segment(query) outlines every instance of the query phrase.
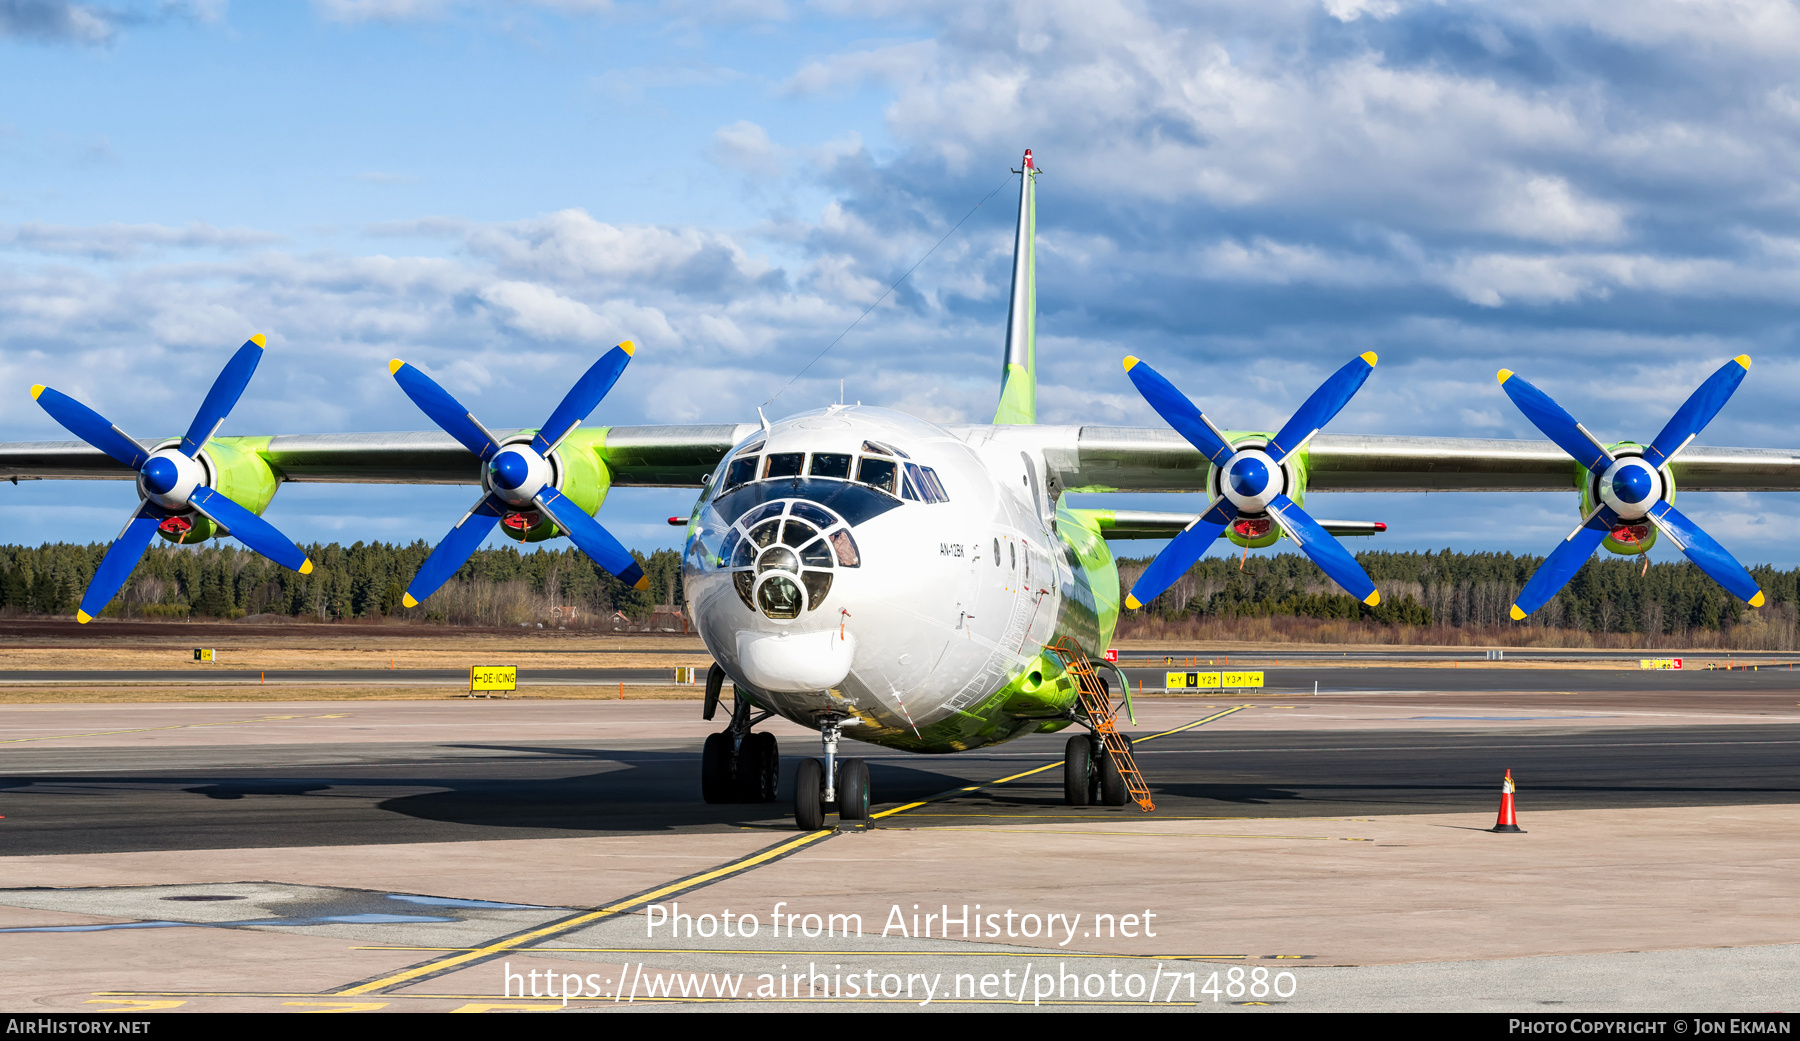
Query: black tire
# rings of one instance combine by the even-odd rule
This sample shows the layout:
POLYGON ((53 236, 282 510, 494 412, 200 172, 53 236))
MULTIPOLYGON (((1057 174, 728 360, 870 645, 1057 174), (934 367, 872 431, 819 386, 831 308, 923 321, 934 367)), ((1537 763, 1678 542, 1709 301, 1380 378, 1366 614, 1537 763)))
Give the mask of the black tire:
POLYGON ((713 804, 732 802, 734 796, 732 738, 728 731, 708 735, 703 747, 701 784, 703 798, 706 803, 713 804))
POLYGON ((797 828, 803 831, 815 831, 821 829, 824 823, 823 794, 823 764, 817 759, 804 759, 799 764, 796 774, 795 784, 794 815, 797 828))
POLYGON ((1129 792, 1114 756, 1104 751, 1104 745, 1098 764, 1099 784, 1099 800, 1104 806, 1124 806, 1129 800, 1129 792))
POLYGON ((776 798, 779 780, 779 752, 777 740, 773 734, 759 732, 748 735, 740 748, 737 761, 735 781, 738 801, 758 804, 772 802, 776 798))
POLYGON ((1089 805, 1092 776, 1092 746, 1087 736, 1078 734, 1069 738, 1065 748, 1064 778, 1066 804, 1073 806, 1089 805))
POLYGON ((865 821, 869 819, 870 790, 869 772, 865 762, 857 757, 838 761, 839 774, 836 789, 838 813, 840 821, 865 821))

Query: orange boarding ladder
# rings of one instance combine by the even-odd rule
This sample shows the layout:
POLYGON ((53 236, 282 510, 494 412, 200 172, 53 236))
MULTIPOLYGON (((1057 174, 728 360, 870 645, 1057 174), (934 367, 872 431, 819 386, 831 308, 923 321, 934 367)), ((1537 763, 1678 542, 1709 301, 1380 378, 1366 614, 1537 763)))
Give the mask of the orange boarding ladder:
POLYGON ((1085 653, 1076 645, 1065 639, 1060 639, 1048 648, 1063 662, 1067 672, 1076 678, 1078 694, 1091 729, 1101 737, 1109 756, 1115 762, 1133 800, 1146 812, 1155 810, 1151 795, 1132 755, 1131 742, 1117 730, 1115 713, 1100 678, 1085 653))

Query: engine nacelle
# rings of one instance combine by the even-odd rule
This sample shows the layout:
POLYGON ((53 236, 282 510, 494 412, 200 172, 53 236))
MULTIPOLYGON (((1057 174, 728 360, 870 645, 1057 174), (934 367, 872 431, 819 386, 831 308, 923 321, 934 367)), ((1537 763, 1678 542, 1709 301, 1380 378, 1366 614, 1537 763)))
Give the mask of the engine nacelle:
MULTIPOLYGON (((1233 544, 1247 548, 1263 548, 1273 545, 1283 537, 1282 529, 1267 512, 1241 515, 1225 528, 1225 535, 1233 544)), ((1275 477, 1274 484, 1298 505, 1304 507, 1308 470, 1306 452, 1300 451, 1289 455, 1278 464, 1281 473, 1275 477)), ((1266 447, 1273 433, 1251 432, 1231 435, 1234 449, 1256 449, 1266 447)), ((1223 495, 1226 476, 1220 466, 1208 464, 1207 485, 1209 501, 1217 500, 1223 495)))
MULTIPOLYGON (((268 447, 271 437, 233 437, 212 439, 196 458, 205 473, 205 484, 260 516, 268 507, 281 482, 282 478, 258 452, 268 447)), ((158 534, 165 540, 179 544, 196 544, 225 534, 216 523, 190 508, 187 512, 166 518, 158 528, 158 534)), ((170 439, 153 449, 158 450, 179 445, 179 439, 170 439)))
MULTIPOLYGON (((1604 549, 1616 555, 1631 556, 1643 554, 1656 544, 1658 532, 1648 516, 1623 521, 1600 543, 1604 549)), ((1580 497, 1579 501, 1580 517, 1586 518, 1602 500, 1600 476, 1578 465, 1575 470, 1575 478, 1580 497)), ((1665 465, 1656 471, 1661 479, 1659 499, 1673 503, 1677 492, 1676 481, 1665 465)), ((1625 441, 1607 447, 1616 458, 1642 458, 1644 446, 1635 442, 1625 441)))
MULTIPOLYGON (((551 484, 591 516, 597 513, 611 488, 611 473, 599 454, 608 433, 603 427, 591 430, 576 429, 548 457, 551 469, 551 484)), ((540 510, 532 509, 505 514, 498 528, 508 537, 521 543, 533 543, 564 535, 564 531, 540 510)), ((506 439, 505 444, 529 442, 534 431, 527 431, 506 439)))

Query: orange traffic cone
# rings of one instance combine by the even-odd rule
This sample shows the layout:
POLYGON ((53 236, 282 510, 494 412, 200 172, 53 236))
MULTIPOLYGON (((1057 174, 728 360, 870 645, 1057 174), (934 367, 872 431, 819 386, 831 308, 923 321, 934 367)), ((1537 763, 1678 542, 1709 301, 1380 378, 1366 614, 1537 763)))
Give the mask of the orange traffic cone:
POLYGON ((1517 823, 1514 799, 1515 786, 1508 768, 1503 783, 1501 801, 1496 826, 1490 830, 1499 833, 1512 833, 1523 832, 1517 823))

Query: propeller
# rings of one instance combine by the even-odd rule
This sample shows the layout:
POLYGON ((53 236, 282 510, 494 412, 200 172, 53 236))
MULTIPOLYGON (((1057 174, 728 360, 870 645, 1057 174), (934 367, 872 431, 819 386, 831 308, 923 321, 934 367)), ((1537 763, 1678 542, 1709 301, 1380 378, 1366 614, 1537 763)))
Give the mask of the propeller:
POLYGON ((1647 519, 1722 587, 1755 608, 1763 605, 1764 596, 1749 573, 1707 533, 1665 499, 1670 489, 1660 468, 1686 447, 1720 410, 1747 374, 1752 359, 1743 354, 1724 364, 1690 395, 1642 454, 1612 452, 1546 394, 1510 370, 1500 369, 1498 378, 1503 390, 1535 426, 1596 477, 1600 502, 1575 530, 1555 548, 1528 581, 1511 610, 1511 618, 1520 621, 1543 606, 1565 586, 1609 533, 1647 519))
POLYGON ((1221 471, 1220 496, 1159 554, 1134 585, 1125 604, 1135 610, 1167 589, 1204 554, 1227 524, 1242 516, 1268 516, 1329 576, 1351 594, 1372 607, 1381 601, 1378 591, 1352 555, 1286 494, 1291 478, 1282 461, 1302 447, 1344 407, 1372 372, 1378 356, 1369 351, 1350 361, 1326 379, 1264 447, 1237 448, 1212 421, 1162 375, 1135 357, 1124 358, 1126 373, 1153 409, 1221 471))
POLYGON ((621 375, 636 349, 628 340, 608 351, 584 373, 528 444, 501 444, 464 406, 423 372, 397 358, 390 363, 390 371, 404 392, 430 418, 481 460, 484 495, 441 540, 412 579, 402 601, 407 608, 417 606, 457 572, 505 514, 534 507, 546 512, 584 553, 627 585, 640 590, 648 589, 648 580, 632 555, 588 513, 552 485, 549 454, 594 410, 621 375))
POLYGON ((280 565, 306 575, 313 564, 299 548, 261 517, 206 484, 206 469, 197 458, 241 396, 262 357, 266 339, 258 334, 244 344, 219 373, 179 445, 148 452, 106 418, 73 398, 40 384, 30 388, 33 397, 57 422, 89 444, 136 471, 141 502, 103 558, 83 596, 76 618, 84 624, 100 613, 124 585, 162 521, 193 511, 205 516, 248 547, 280 565))

